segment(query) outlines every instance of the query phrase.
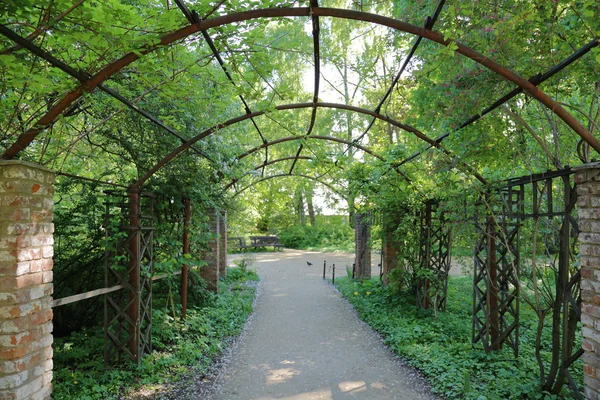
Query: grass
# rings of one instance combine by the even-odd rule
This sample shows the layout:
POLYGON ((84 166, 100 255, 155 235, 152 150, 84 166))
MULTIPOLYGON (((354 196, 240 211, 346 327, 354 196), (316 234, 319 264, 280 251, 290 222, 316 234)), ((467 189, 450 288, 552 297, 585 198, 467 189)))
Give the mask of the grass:
MULTIPOLYGON (((432 311, 417 309, 413 295, 408 293, 392 294, 390 289, 383 287, 378 280, 359 282, 344 278, 336 279, 336 287, 356 309, 363 320, 383 336, 386 344, 411 365, 422 371, 432 386, 433 391, 449 399, 563 399, 572 398, 570 391, 566 386, 558 397, 539 391, 539 372, 534 353, 536 316, 525 304, 521 308, 521 328, 519 357, 515 359, 511 350, 507 349, 488 354, 481 348, 471 346, 472 277, 450 277, 447 311, 439 313, 435 319, 432 311)), ((580 358, 570 370, 579 384, 583 384, 582 364, 580 358)), ((542 339, 549 349, 549 336, 542 339)), ((546 350, 542 355, 549 360, 549 354, 546 350)))
POLYGON ((104 369, 103 358, 103 331, 101 327, 76 332, 67 337, 57 339, 54 344, 54 369, 53 399, 75 399, 79 400, 112 399, 126 397, 137 391, 142 391, 146 394, 161 390, 166 382, 174 382, 186 375, 192 373, 199 379, 205 374, 212 363, 222 352, 231 338, 240 334, 246 321, 252 310, 252 305, 255 294, 254 286, 245 282, 259 280, 255 272, 238 268, 229 269, 227 278, 220 282, 220 294, 214 298, 207 307, 188 309, 186 321, 175 319, 170 313, 159 309, 153 309, 153 353, 145 356, 139 366, 130 364, 120 369, 104 369))

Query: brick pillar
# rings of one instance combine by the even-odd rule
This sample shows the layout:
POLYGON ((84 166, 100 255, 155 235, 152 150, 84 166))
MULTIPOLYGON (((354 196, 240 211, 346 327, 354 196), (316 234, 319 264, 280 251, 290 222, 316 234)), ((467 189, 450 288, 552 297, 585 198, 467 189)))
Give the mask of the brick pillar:
POLYGON ((369 214, 362 214, 356 213, 354 217, 355 225, 355 277, 361 279, 370 279, 371 275, 371 256, 370 235, 369 214))
POLYGON ((34 164, 20 161, 0 161, 0 399, 50 399, 52 372, 52 322, 53 214, 53 194, 54 172, 34 164))
POLYGON ((220 259, 219 254, 219 213, 214 209, 209 209, 207 212, 209 216, 209 229, 210 237, 207 250, 203 252, 203 259, 207 264, 200 268, 200 276, 206 281, 208 290, 218 292, 219 268, 219 263, 220 259))
POLYGON ((579 235, 581 263, 581 295, 582 299, 581 310, 582 333, 583 335, 582 346, 585 352, 583 356, 584 370, 585 394, 586 398, 597 400, 600 396, 600 163, 592 163, 575 168, 575 179, 578 197, 579 235))
POLYGON ((219 223, 219 276, 226 277, 227 275, 227 211, 222 210, 220 214, 219 223))
POLYGON ((399 268, 398 257, 398 244, 394 237, 394 231, 389 231, 384 233, 383 256, 383 283, 386 287, 389 283, 389 273, 394 269, 399 268))

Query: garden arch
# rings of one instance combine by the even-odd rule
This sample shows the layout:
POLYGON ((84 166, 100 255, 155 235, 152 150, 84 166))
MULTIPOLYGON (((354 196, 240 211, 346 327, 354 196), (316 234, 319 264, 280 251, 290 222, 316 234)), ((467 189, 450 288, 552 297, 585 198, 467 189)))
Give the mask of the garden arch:
MULTIPOLYGON (((2 155, 2 159, 11 159, 30 144, 41 131, 51 125, 53 121, 86 92, 93 90, 116 73, 143 56, 165 46, 196 33, 220 26, 260 18, 293 17, 334 17, 374 23, 425 38, 446 47, 455 42, 457 53, 469 58, 520 87, 543 104, 560 118, 594 149, 600 153, 600 142, 565 109, 536 86, 521 76, 463 44, 444 39, 443 35, 428 29, 378 15, 351 10, 322 8, 314 2, 314 6, 302 8, 278 8, 253 10, 200 21, 161 37, 159 43, 128 54, 113 62, 88 79, 57 59, 52 63, 79 80, 81 85, 66 95, 29 129, 18 138, 2 155)), ((0 26, 0 33, 41 56, 43 52, 25 39, 21 38, 5 26, 0 26)), ((315 97, 312 103, 317 103, 319 79, 315 79, 315 97)), ((318 61, 318 50, 315 57, 318 61)), ((318 18, 316 23, 318 28, 318 18)))
MULTIPOLYGON (((598 45, 600 40, 595 38, 567 59, 556 66, 547 74, 527 80, 504 66, 463 44, 452 40, 433 30, 433 24, 445 2, 440 2, 436 16, 421 27, 384 16, 353 10, 319 7, 317 0, 312 0, 309 7, 287 7, 251 10, 201 19, 187 8, 182 1, 175 1, 191 24, 164 35, 159 39, 137 49, 108 64, 91 76, 55 57, 29 40, 15 33, 5 24, 0 24, 0 33, 37 56, 76 79, 80 84, 57 101, 49 103, 48 111, 8 146, 2 156, 3 160, 11 160, 25 151, 42 131, 50 127, 60 118, 69 113, 81 98, 97 88, 104 91, 157 125, 178 137, 183 144, 153 166, 131 186, 132 192, 137 192, 147 180, 181 153, 201 140, 226 127, 263 115, 265 111, 251 111, 243 98, 246 114, 215 125, 191 139, 187 139, 103 84, 137 60, 160 49, 164 49, 198 33, 202 34, 210 45, 211 41, 206 32, 210 29, 265 18, 308 18, 312 19, 315 69, 315 84, 312 102, 274 106, 276 110, 312 109, 307 135, 267 141, 260 133, 263 144, 242 155, 239 159, 274 144, 292 140, 311 139, 328 140, 367 150, 359 144, 360 138, 350 141, 333 137, 327 138, 312 134, 318 107, 333 108, 367 115, 412 133, 431 147, 441 147, 440 143, 449 133, 433 139, 415 129, 380 114, 381 103, 372 111, 344 104, 319 102, 320 66, 319 18, 339 18, 376 24, 423 38, 449 48, 459 54, 470 59, 517 86, 517 88, 480 114, 476 115, 460 127, 473 121, 522 91, 526 92, 559 118, 596 151, 600 153, 600 142, 559 103, 537 87, 544 78, 568 65, 598 45)), ((21 200, 9 201, 7 215, 23 225, 12 225, 6 236, 30 236, 43 243, 29 251, 31 257, 40 256, 32 262, 39 270, 21 271, 12 249, 4 251, 15 260, 15 276, 26 275, 25 279, 10 278, 15 291, 32 282, 51 284, 52 230, 51 223, 52 171, 25 163, 7 161, 3 165, 3 184, 24 192, 17 192, 21 200), (31 202, 35 212, 35 218, 14 211, 11 207, 21 206, 23 202, 31 202)), ((589 232, 583 234, 582 256, 586 267, 593 268, 597 267, 595 233, 592 228, 597 210, 594 185, 598 172, 596 164, 591 170, 581 170, 576 177, 582 188, 582 211, 582 217, 589 232)), ((593 271, 587 268, 582 286, 586 294, 584 313, 589 318, 584 329, 586 351, 593 357, 595 343, 592 339, 597 333, 594 322, 600 315, 592 300, 596 291, 593 271)), ((306 159, 301 155, 302 147, 301 143, 295 155, 272 160, 266 159, 262 167, 286 160, 306 159)), ((308 179, 318 179, 307 175, 293 174, 293 166, 289 173, 264 177, 255 183, 281 176, 297 176, 308 179)), ((595 372, 590 378, 589 396, 597 395, 595 372)), ((459 165, 472 172, 482 184, 488 182, 460 160, 459 165)), ((44 293, 44 312, 48 310, 47 300, 51 294, 44 293)), ((396 163, 398 167, 419 154, 396 163)), ((46 342, 49 332, 40 332, 46 342)), ((45 380, 51 379, 51 372, 46 371, 45 380)), ((205 152, 195 149, 200 155, 208 156, 205 152)), ((224 65, 217 52, 217 60, 224 65)), ((589 361, 588 366, 596 365, 589 361)))

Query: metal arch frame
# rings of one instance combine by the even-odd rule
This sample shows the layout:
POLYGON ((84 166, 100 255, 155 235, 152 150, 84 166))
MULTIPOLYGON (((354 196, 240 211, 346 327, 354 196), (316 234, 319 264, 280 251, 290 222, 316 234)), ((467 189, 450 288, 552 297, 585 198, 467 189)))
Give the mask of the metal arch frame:
POLYGON ((324 181, 317 177, 313 177, 309 175, 301 174, 297 174, 283 173, 279 174, 266 176, 249 184, 249 185, 244 187, 235 193, 232 198, 236 197, 246 190, 258 184, 271 179, 285 177, 300 177, 305 179, 309 179, 324 185, 328 188, 334 193, 342 198, 344 197, 338 190, 328 183, 324 182, 324 181))
MULTIPOLYGON (((277 159, 269 161, 265 161, 263 164, 256 166, 253 170, 261 169, 261 168, 280 162, 291 160, 296 158, 297 157, 290 156, 288 157, 284 157, 277 159)), ((299 159, 306 160, 312 160, 315 158, 308 156, 301 156, 297 158, 299 159)))
MULTIPOLYGON (((265 114, 267 111, 263 110, 239 116, 213 126, 200 133, 172 151, 134 183, 131 187, 139 187, 145 183, 148 179, 169 162, 198 141, 222 129, 251 118, 265 114)), ((359 113, 372 116, 414 134, 418 138, 444 150, 447 155, 451 153, 442 149, 441 145, 414 128, 370 110, 348 105, 335 103, 317 103, 316 106, 319 107, 348 110, 359 113)), ((295 104, 279 105, 274 108, 279 111, 296 109, 311 108, 315 106, 313 103, 293 103, 295 104)), ((483 185, 488 183, 480 174, 471 170, 469 166, 461 162, 483 185)), ((345 141, 348 145, 361 146, 353 141, 345 141)), ((317 137, 315 136, 296 136, 295 138, 317 137)), ((383 157, 371 154, 385 162, 383 157)), ((334 138, 341 144, 343 139, 334 138)))
MULTIPOLYGON (((314 80, 313 97, 312 101, 313 105, 310 121, 306 136, 310 136, 311 135, 316 121, 317 107, 320 83, 320 32, 319 17, 311 13, 313 42, 314 72, 314 80)), ((300 143, 295 158, 290 168, 289 173, 292 174, 298 158, 303 150, 304 144, 300 143)), ((318 8, 318 0, 310 0, 310 8, 318 8)))
MULTIPOLYGON (((297 156, 299 157, 291 156, 287 156, 289 157, 284 157, 270 161, 266 161, 259 165, 258 165, 247 171, 244 174, 237 178, 232 179, 230 183, 226 185, 223 191, 227 190, 253 171, 260 170, 264 171, 264 167, 281 162, 293 160, 313 160, 313 157, 305 156, 297 156)), ((264 174, 260 176, 264 178, 264 174)))
POLYGON ((320 140, 331 141, 355 147, 372 156, 382 161, 387 161, 384 157, 372 150, 352 141, 335 137, 330 136, 312 135, 304 135, 300 136, 291 136, 274 140, 273 141, 264 143, 249 150, 243 153, 236 157, 237 160, 240 160, 266 147, 273 145, 295 140, 312 139, 320 140))
POLYGON ((224 25, 261 18, 296 17, 332 17, 373 23, 416 35, 430 40, 444 46, 456 45, 456 52, 472 60, 520 87, 543 104, 561 119, 596 151, 600 153, 600 141, 593 136, 585 127, 557 102, 532 83, 513 71, 486 57, 482 54, 459 42, 444 38, 442 34, 431 30, 387 17, 353 10, 315 7, 295 8, 272 8, 252 10, 211 18, 187 26, 163 36, 157 43, 127 54, 109 64, 66 95, 57 103, 29 129, 18 137, 16 141, 3 153, 2 159, 11 159, 30 144, 40 132, 49 126, 67 109, 86 92, 90 92, 103 82, 122 69, 145 55, 200 31, 224 25))

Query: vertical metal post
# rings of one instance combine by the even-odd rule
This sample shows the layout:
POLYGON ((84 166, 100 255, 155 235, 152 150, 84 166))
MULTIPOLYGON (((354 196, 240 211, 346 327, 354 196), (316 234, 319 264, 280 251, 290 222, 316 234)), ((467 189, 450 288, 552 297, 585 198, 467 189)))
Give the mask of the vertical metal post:
POLYGON ((499 334, 500 330, 499 323, 498 292, 497 264, 496 245, 496 229, 494 217, 490 216, 488 219, 488 247, 487 251, 488 255, 488 272, 489 286, 488 293, 489 297, 488 300, 489 304, 491 345, 492 350, 501 350, 502 344, 499 340, 499 334))
POLYGON ((561 286, 560 291, 557 286, 556 302, 562 302, 562 324, 561 365, 558 372, 559 378, 564 381, 568 371, 569 360, 572 356, 573 340, 568 331, 577 323, 569 321, 572 316, 570 310, 571 305, 569 301, 570 295, 569 277, 570 259, 570 237, 571 229, 569 217, 570 211, 569 207, 571 202, 571 189, 569 176, 563 176, 564 204, 564 208, 563 223, 560 232, 559 266, 558 279, 557 285, 561 286), (560 293, 563 296, 559 297, 560 293))
MULTIPOLYGON (((184 217, 183 236, 182 240, 183 244, 183 253, 184 257, 189 254, 189 228, 191 216, 191 203, 189 198, 183 198, 184 210, 184 217)), ((182 310, 181 313, 181 318, 186 319, 187 305, 188 275, 188 265, 183 263, 181 274, 181 290, 180 288, 182 310)))
POLYGON ((333 271, 332 280, 332 284, 336 283, 335 282, 335 264, 333 264, 333 271))
POLYGON ((128 347, 134 359, 139 363, 140 355, 139 347, 141 322, 140 319, 140 296, 141 292, 140 283, 140 232, 140 193, 138 188, 129 188, 129 251, 130 255, 129 264, 129 283, 131 288, 128 311, 129 318, 133 322, 130 326, 128 347))
POLYGON ((326 277, 326 260, 324 260, 323 269, 323 279, 327 278, 326 277))
POLYGON ((379 266, 379 275, 380 281, 383 281, 383 271, 384 253, 384 245, 385 239, 382 239, 381 243, 380 262, 378 266, 379 266))
MULTIPOLYGON (((425 240, 425 246, 424 257, 423 261, 422 268, 429 270, 431 266, 432 248, 432 201, 428 200, 425 204, 425 226, 424 228, 426 233, 424 238, 425 240)), ((431 284, 430 280, 426 278, 423 284, 423 297, 423 309, 430 309, 430 290, 431 284)))
POLYGON ((356 273, 356 263, 353 263, 352 270, 352 279, 355 279, 356 273))

